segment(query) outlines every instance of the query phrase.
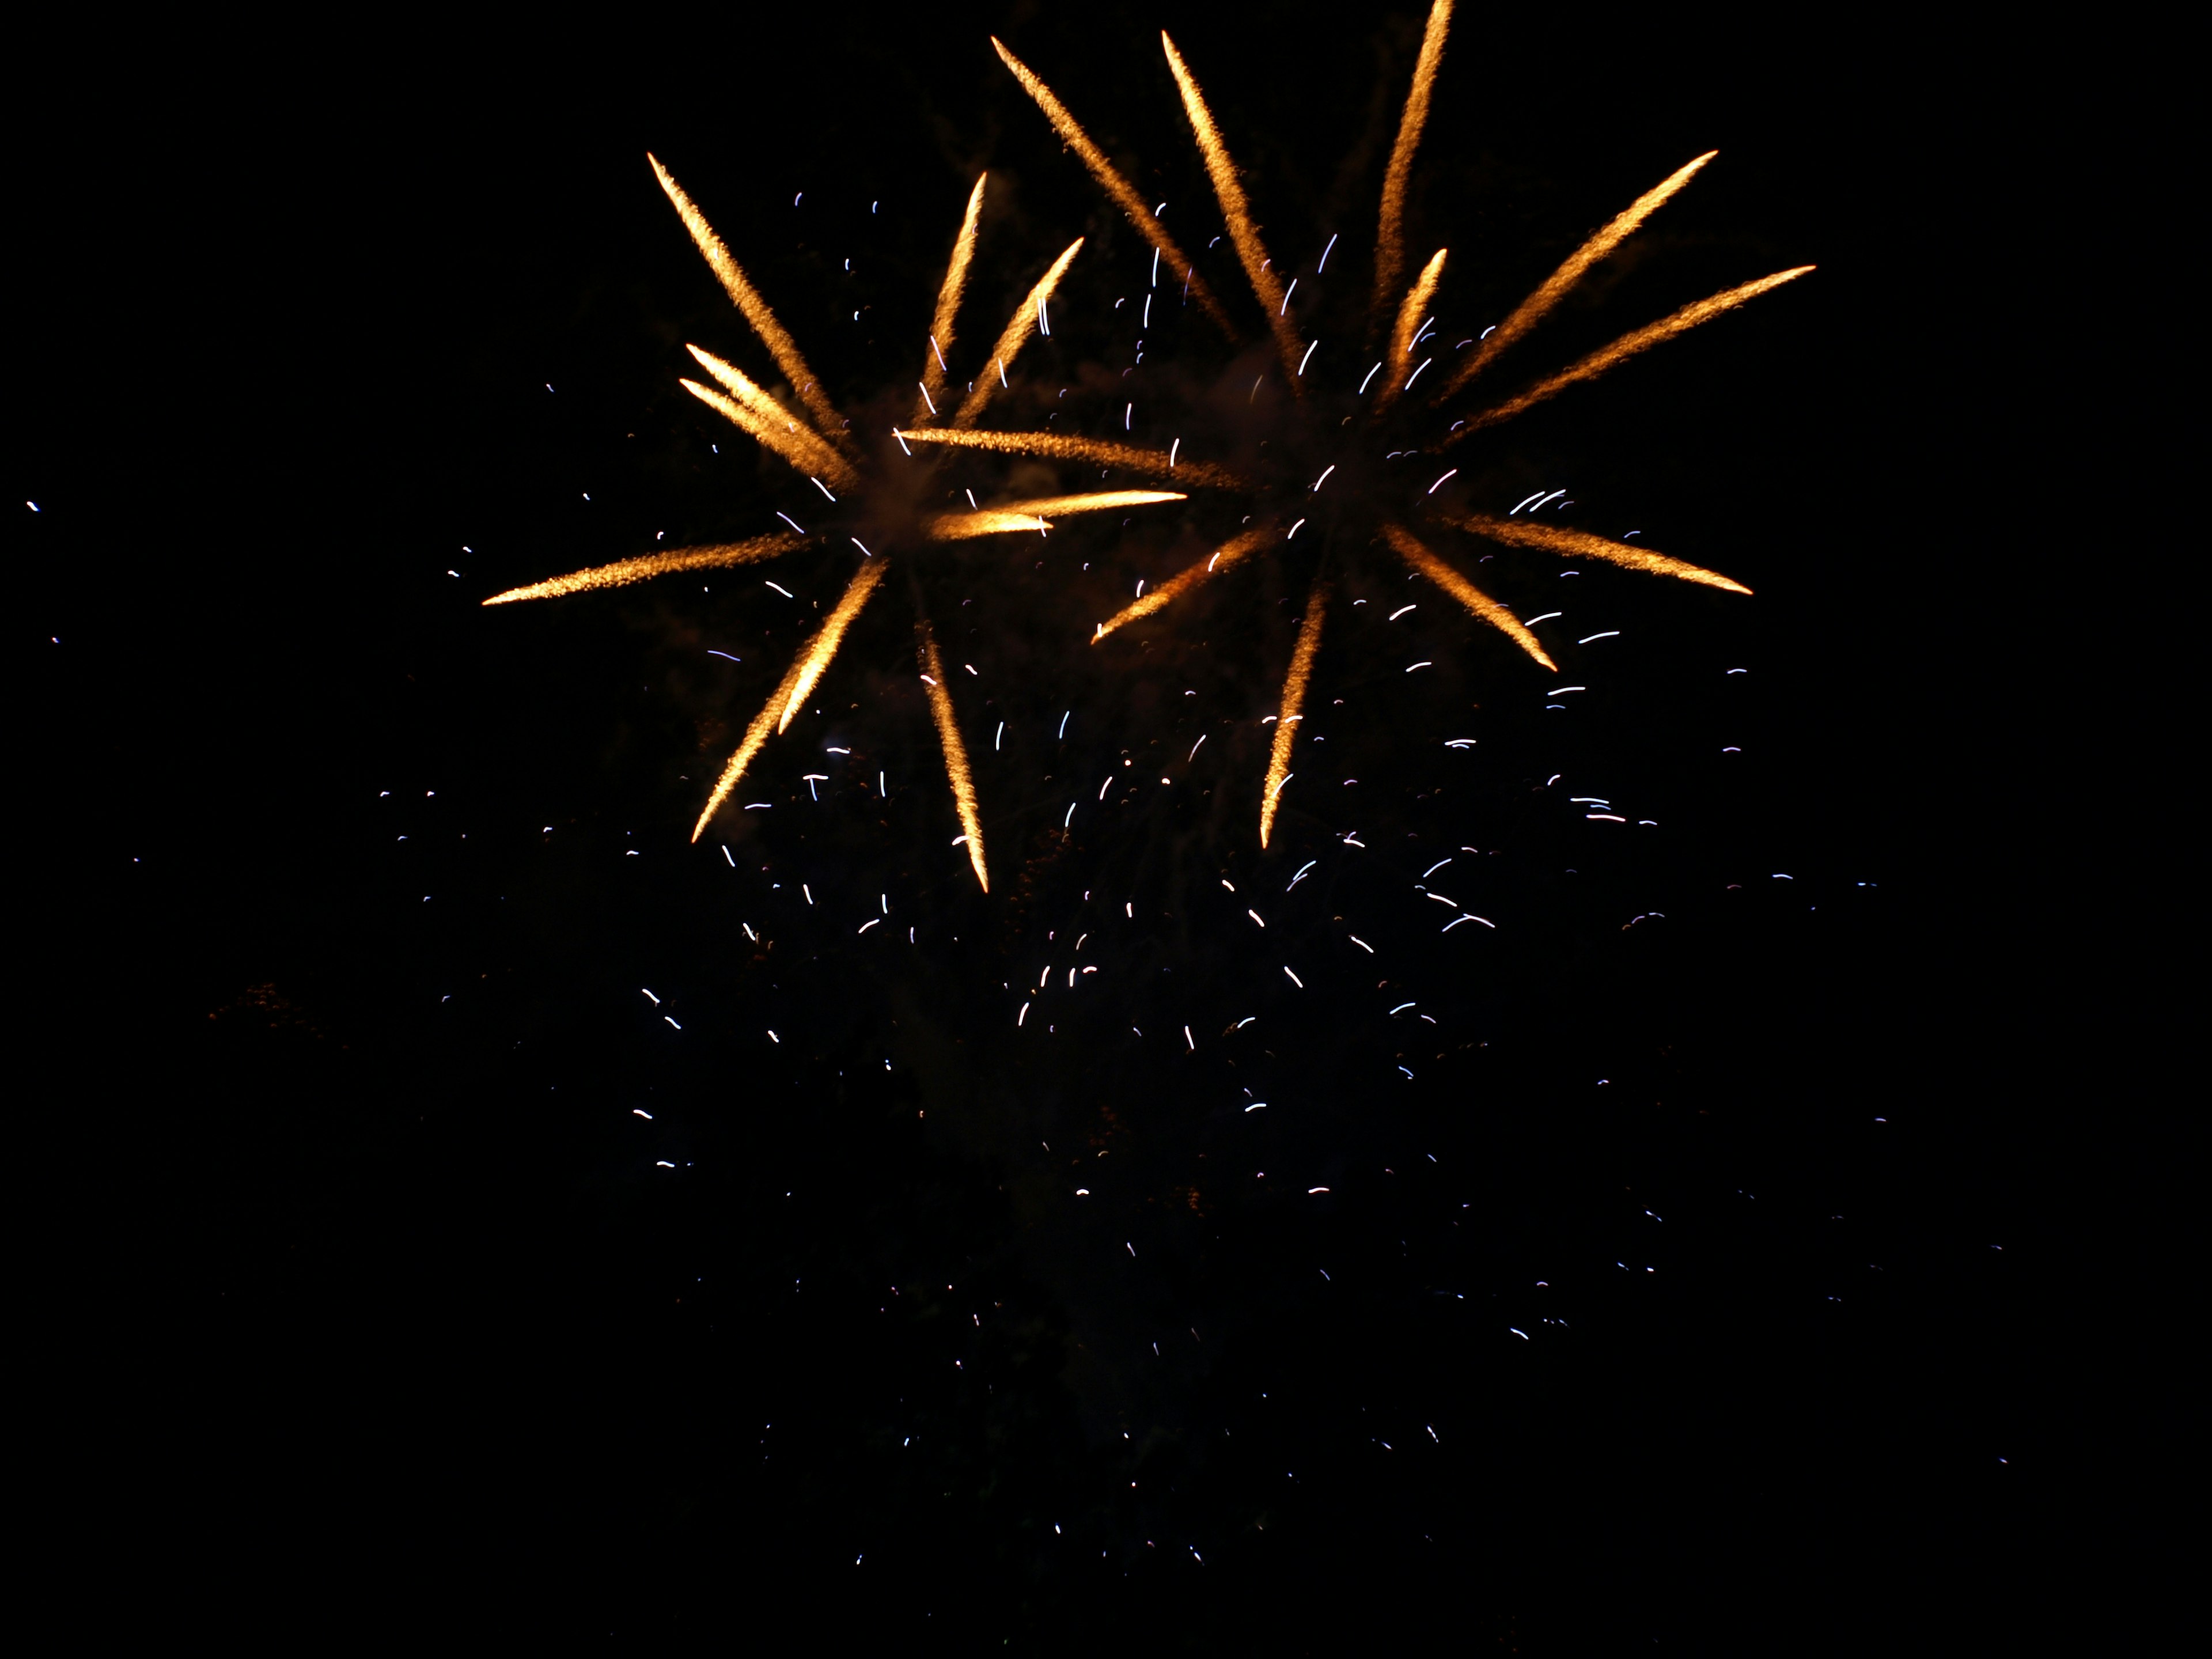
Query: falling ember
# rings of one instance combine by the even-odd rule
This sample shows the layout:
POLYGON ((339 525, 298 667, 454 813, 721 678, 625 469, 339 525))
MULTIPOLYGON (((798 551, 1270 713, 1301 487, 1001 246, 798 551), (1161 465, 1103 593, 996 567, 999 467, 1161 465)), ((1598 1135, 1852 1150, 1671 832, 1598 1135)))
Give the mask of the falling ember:
POLYGON ((1634 545, 1556 526, 1483 515, 1463 515, 1449 520, 1459 528, 1503 544, 1545 549, 1565 556, 1593 557, 1627 568, 1749 595, 1751 589, 1713 571, 1634 545))
POLYGON ((1308 595, 1306 609, 1285 682, 1265 783, 1260 823, 1260 842, 1263 851, 1267 846, 1283 787, 1290 779, 1289 762, 1320 637, 1328 593, 1327 581, 1317 578, 1308 595))
POLYGON ((935 414, 935 400, 942 395, 947 374, 945 355, 955 343, 957 310, 975 247, 978 222, 988 174, 979 176, 971 193, 941 287, 931 330, 930 346, 922 376, 923 399, 914 417, 917 423, 935 414))
POLYGON ((1480 343, 1474 356, 1455 372, 1439 396, 1447 396, 1467 385, 1498 355, 1531 330, 1575 286, 1591 266, 1608 254, 1658 208, 1680 190, 1718 152, 1714 149, 1697 157, 1643 196, 1586 242, 1480 343))
POLYGON ((1572 385, 1594 379, 1628 358, 1817 268, 1809 264, 1780 272, 1723 292, 1684 307, 1667 318, 1627 335, 1537 384, 1518 396, 1474 416, 1437 447, 1453 445, 1476 430, 1502 422, 1572 385))
POLYGON ((1376 320, 1385 315, 1404 267, 1403 228, 1405 202, 1413 160, 1425 126, 1450 18, 1451 0, 1436 0, 1430 15, 1383 185, 1378 228, 1375 283, 1370 316, 1376 320))
POLYGON ((1483 592, 1424 545, 1404 527, 1394 522, 1383 526, 1385 537, 1411 568, 1425 576, 1459 601, 1473 614, 1508 635, 1534 659, 1550 669, 1557 666, 1534 635, 1503 605, 1483 592))
POLYGON ((1006 370, 1036 330, 1040 312, 1085 242, 1079 237, 1060 254, 1013 314, 994 349, 991 369, 980 375, 953 419, 956 428, 970 428, 996 390, 1003 384, 1006 370))
POLYGON ((1151 245, 1158 251, 1176 276, 1233 343, 1238 337, 1219 301, 1127 179, 1110 163, 1054 94, 999 40, 992 36, 994 49, 1061 137, 1151 245))
POLYGON ((1274 540, 1278 533, 1273 526, 1246 531, 1223 545, 1203 563, 1192 565, 1098 626, 1092 638, 1094 643, 1121 628, 1162 609, 1212 575, 1224 573, 1274 540))
POLYGON ((926 618, 916 619, 916 635, 927 690, 938 729, 969 856, 981 888, 988 894, 988 884, 977 800, 966 755, 933 635, 926 618))
POLYGON ((896 434, 903 440, 1098 464, 1206 487, 1226 488, 1240 486, 1244 481, 1229 469, 1176 458, 1174 453, 1093 439, 1069 437, 1053 434, 987 430, 901 429, 896 434))
POLYGON ((842 437, 842 421, 793 340, 702 213, 656 157, 648 155, 649 162, 696 245, 728 294, 767 346, 782 372, 813 414, 817 424, 842 448, 849 441, 842 437))
POLYGON ((624 586, 663 575, 702 569, 728 568, 773 559, 805 544, 806 538, 780 533, 732 544, 694 547, 639 557, 583 570, 502 592, 481 601, 485 606, 558 597, 599 589, 624 586))
POLYGON ((1046 517, 1108 510, 1188 499, 1181 493, 1139 490, 1124 490, 1037 498, 1006 503, 1003 512, 1033 514, 1046 517))
POLYGON ((1161 40, 1234 245, 1255 294, 1266 311, 1285 368, 1295 392, 1301 385, 1297 369, 1304 349, 1286 314, 1286 298, 1252 219, 1235 167, 1194 80, 1170 39, 1163 32, 1161 40))

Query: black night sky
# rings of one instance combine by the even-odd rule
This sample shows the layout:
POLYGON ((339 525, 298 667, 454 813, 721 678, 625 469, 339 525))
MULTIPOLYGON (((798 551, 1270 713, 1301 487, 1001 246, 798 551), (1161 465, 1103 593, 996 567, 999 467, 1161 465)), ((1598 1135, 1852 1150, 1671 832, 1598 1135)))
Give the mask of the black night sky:
MULTIPOLYGON (((118 1626, 255 1632, 322 1645, 351 1631, 960 1652, 1765 1652, 2000 1650, 2086 1597, 2076 1501, 2099 1433, 2073 1413, 2065 1330, 2089 1295, 2069 1214, 2150 1156, 2123 1115, 2081 1137, 2094 1020, 2046 995, 2066 935, 2038 918, 2083 882, 2048 857, 2070 809, 2000 830, 1985 813, 2094 750, 2078 687, 2021 702, 2039 599, 1989 578, 2002 526, 1961 527, 2016 411, 1980 365, 2027 302, 1976 297, 1976 259, 2015 188, 1953 53, 1768 25, 1455 22, 1408 207, 1408 254, 1449 246, 1436 346, 1480 335, 1628 201, 1705 149, 1720 155, 1480 384, 1504 393, 1701 295, 1796 264, 1819 270, 1449 452, 1400 458, 1311 410, 1355 407, 1378 191, 1423 19, 1420 9, 1009 6, 714 24, 640 18, 607 45, 183 37, 63 72, 69 118, 17 120, 15 648, 30 688, 17 858, 39 940, 29 1047, 67 1051, 17 1097, 56 1484, 50 1530, 118 1626), (655 185, 648 149, 696 197, 860 431, 906 420, 945 255, 977 171, 992 175, 955 380, 1062 246, 1089 239, 987 424, 1070 430, 1261 465, 1346 456, 1336 517, 1093 647, 1092 626, 1224 540, 1252 507, 1212 497, 908 552, 797 719, 695 846, 690 824, 739 735, 856 567, 842 510, 681 389, 691 342, 777 380, 655 185), (1456 464, 1449 502, 1649 543, 1748 585, 1752 599, 1461 536, 1437 546, 1541 633, 1556 676, 1372 545, 1370 512, 1456 464), (1306 412, 1245 387, 1271 361, 1158 46, 1164 21, 1202 82, 1316 350, 1306 412), (1240 356, 1180 296, 989 49, 994 33, 1048 80, 1190 251, 1247 337, 1240 356), (779 511, 835 535, 826 549, 528 605, 482 606, 499 590, 642 553, 775 532, 779 511), (981 796, 992 890, 970 875, 915 655, 914 606, 936 625, 981 796), (1261 852, 1260 786, 1309 580, 1334 586, 1283 815, 1261 852)), ((967 455, 929 486, 991 501, 1102 485, 1081 466, 967 455)))

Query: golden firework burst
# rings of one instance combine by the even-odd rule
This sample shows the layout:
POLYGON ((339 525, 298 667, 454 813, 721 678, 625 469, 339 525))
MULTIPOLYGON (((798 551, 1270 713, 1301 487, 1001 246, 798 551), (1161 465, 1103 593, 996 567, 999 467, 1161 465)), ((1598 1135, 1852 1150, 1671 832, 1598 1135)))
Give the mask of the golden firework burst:
MULTIPOLYGON (((1066 437, 961 428, 905 430, 904 441, 1087 459, 1200 489, 1255 489, 1253 526, 1095 627, 1093 643, 1166 608, 1209 580, 1288 544, 1322 503, 1332 474, 1360 463, 1393 410, 1404 408, 1434 358, 1419 356, 1448 256, 1438 248, 1403 292, 1407 188, 1443 60, 1452 0, 1434 0, 1384 179, 1367 322, 1370 338, 1386 339, 1381 357, 1359 384, 1354 414, 1306 452, 1320 471, 1254 485, 1224 468, 1162 452, 1066 437)), ((1534 662, 1557 669, 1534 634, 1428 544, 1442 530, 1462 532, 1505 546, 1590 559, 1743 594, 1750 590, 1722 574, 1638 545, 1516 517, 1449 512, 1434 499, 1450 473, 1374 508, 1354 541, 1386 550, 1509 638, 1534 662)), ((1239 264, 1261 309, 1291 398, 1306 404, 1313 343, 1301 338, 1290 297, 1255 224, 1236 166, 1189 64, 1164 31, 1161 45, 1239 264)), ((1429 412, 1462 395, 1508 349, 1532 331, 1586 274, 1713 160, 1710 151, 1676 170, 1589 239, 1462 362, 1420 392, 1429 412)), ((1441 453, 1814 268, 1808 264, 1778 272, 1688 305, 1455 422, 1447 435, 1397 453, 1441 453)), ((996 52, 1059 135, 1232 345, 1239 337, 1227 309, 1130 185, 1045 82, 994 38, 996 52)), ((1259 804, 1259 842, 1267 846, 1285 784, 1330 591, 1326 560, 1313 577, 1276 718, 1276 732, 1259 804)))
MULTIPOLYGON (((715 385, 683 379, 684 388, 785 461, 833 504, 846 503, 840 526, 860 524, 871 495, 913 499, 915 478, 888 479, 884 469, 902 459, 908 465, 933 466, 934 451, 914 458, 906 440, 1012 437, 1030 444, 1036 453, 1059 454, 1047 434, 979 434, 971 431, 1027 342, 1048 325, 1049 301, 1084 244, 1079 238, 1061 252, 1014 312, 957 411, 941 414, 960 307, 975 252, 988 175, 977 178, 955 239, 936 305, 911 428, 875 434, 899 443, 898 455, 872 454, 829 397, 793 340, 704 215, 656 157, 647 159, 700 252, 791 388, 791 408, 734 365, 694 344, 686 349, 715 385)), ((501 592, 483 601, 488 606, 624 586, 665 574, 750 564, 814 548, 831 550, 848 541, 860 559, 837 605, 794 660, 720 775, 691 832, 696 842, 771 738, 785 731, 836 656, 848 630, 883 584, 891 565, 930 544, 1048 530, 1061 517, 1187 499, 1180 491, 1122 489, 1016 501, 972 511, 866 516, 896 526, 872 547, 843 531, 769 535, 736 543, 677 549, 585 569, 501 592)), ((989 890, 981 812, 958 720, 918 584, 911 582, 919 674, 927 690, 968 856, 980 886, 989 890)), ((1193 479, 1227 482, 1218 469, 1192 469, 1193 479)))

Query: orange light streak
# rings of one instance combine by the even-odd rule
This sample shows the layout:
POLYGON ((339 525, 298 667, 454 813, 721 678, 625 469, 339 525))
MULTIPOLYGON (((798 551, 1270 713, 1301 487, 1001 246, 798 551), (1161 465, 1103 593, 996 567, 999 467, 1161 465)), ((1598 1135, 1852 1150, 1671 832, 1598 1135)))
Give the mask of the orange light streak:
POLYGON ((1185 495, 1174 492, 1125 490, 1038 498, 1006 503, 1000 510, 1009 513, 1034 514, 1042 517, 1109 510, 1120 507, 1154 504, 1188 499, 1185 495))
POLYGON ((1246 481, 1229 469, 1177 458, 1174 453, 1102 441, 1038 433, 939 429, 901 429, 896 434, 908 441, 932 443, 1118 466, 1132 471, 1206 487, 1239 487, 1246 481))
POLYGON ((1219 301, 1127 179, 1115 169, 1055 95, 994 36, 991 41, 997 53, 1047 117, 1057 132, 1082 161, 1104 190, 1165 261, 1174 274, 1233 344, 1239 338, 1219 301))
POLYGON ((1595 378, 1628 358, 1817 268, 1808 264, 1772 275, 1686 307, 1667 318, 1620 338, 1507 402, 1480 413, 1438 447, 1446 447, 1475 431, 1503 422, 1572 385, 1595 378))
POLYGON ((661 575, 710 568, 729 568, 772 559, 805 544, 805 538, 795 535, 778 534, 734 544, 708 545, 665 551, 579 571, 500 593, 481 602, 485 606, 556 597, 631 584, 661 575))
POLYGON ((1304 346, 1286 316, 1285 296, 1252 219, 1236 169, 1199 88, 1170 38, 1163 31, 1161 40, 1234 245, 1255 295, 1265 310, 1293 393, 1302 394, 1297 370, 1304 346))
POLYGON ((724 288, 765 344, 787 378, 811 412, 822 434, 840 448, 850 450, 842 419, 793 340, 701 211, 658 160, 647 153, 653 170, 694 240, 724 288))
POLYGON ((886 562, 875 558, 863 563, 838 605, 805 650, 793 661, 774 695, 749 726, 744 738, 726 765, 690 837, 695 843, 735 787, 769 735, 787 726, 793 712, 827 666, 846 629, 882 579, 886 562))
POLYGON ((1290 779, 1289 763, 1314 660, 1318 647, 1328 592, 1327 582, 1317 579, 1309 593, 1305 614, 1286 678, 1266 781, 1260 823, 1260 841, 1263 851, 1268 844, 1282 790, 1290 779))
POLYGON ((935 405, 942 400, 947 374, 945 358, 954 344, 957 315, 976 244, 978 223, 988 173, 977 178, 950 258, 932 325, 931 349, 926 356, 922 380, 925 395, 912 416, 917 424, 936 418, 935 405))
POLYGON ((1473 614, 1511 637, 1529 656, 1547 668, 1557 668, 1535 636, 1504 606, 1469 582, 1400 525, 1387 522, 1383 526, 1385 536, 1407 564, 1461 602, 1473 614))
POLYGON ((933 541, 952 541, 1012 532, 1044 532, 1051 527, 1049 521, 1032 515, 995 510, 983 510, 975 512, 940 514, 932 516, 923 522, 926 537, 933 541))
POLYGON ((1404 264, 1403 228, 1405 201, 1412 164, 1428 114, 1451 13, 1451 0, 1436 0, 1431 13, 1383 185, 1376 258, 1376 283, 1370 309, 1371 320, 1383 315, 1401 276, 1404 264))
POLYGON ((1093 644, 1122 627, 1156 612, 1215 575, 1224 574, 1276 538, 1273 526, 1246 531, 1222 545, 1206 562, 1193 564, 1098 626, 1091 639, 1093 644))
POLYGON ((810 428, 798 422, 768 394, 732 366, 694 346, 686 349, 734 395, 727 398, 685 378, 679 384, 805 475, 823 475, 841 489, 855 486, 859 477, 850 464, 810 428))
POLYGON ((1085 242, 1080 237, 1063 252, 1036 285, 1006 326, 994 349, 992 361, 980 374, 954 418, 954 426, 963 428, 971 427, 993 394, 1005 384, 1005 372, 1037 327, 1039 305, 1046 302, 1085 242))
POLYGON ((988 886, 976 793, 933 635, 926 618, 917 618, 916 633, 927 690, 939 732, 970 861, 980 885, 987 894, 988 886))
POLYGON ((1513 519, 1502 519, 1484 515, 1464 515, 1446 520, 1457 527, 1499 543, 1542 549, 1567 556, 1589 556, 1628 568, 1748 595, 1752 590, 1721 574, 1638 545, 1613 540, 1575 530, 1513 519))

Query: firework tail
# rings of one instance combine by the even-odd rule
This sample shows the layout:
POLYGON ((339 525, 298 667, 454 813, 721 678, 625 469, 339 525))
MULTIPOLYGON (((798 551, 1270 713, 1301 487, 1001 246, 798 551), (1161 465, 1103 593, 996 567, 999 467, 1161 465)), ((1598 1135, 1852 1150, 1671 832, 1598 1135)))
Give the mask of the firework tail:
POLYGON ((1459 528, 1501 544, 1541 549, 1571 557, 1592 557, 1650 574, 1663 575, 1747 595, 1750 589, 1719 574, 1644 548, 1563 527, 1484 515, 1465 515, 1446 520, 1459 528))
POLYGON ((1304 349, 1287 316, 1285 296, 1252 219, 1235 167, 1197 84, 1171 40, 1163 32, 1161 40, 1233 242, 1255 293, 1265 310, 1292 392, 1299 391, 1298 368, 1304 349))
POLYGON ((933 634, 925 616, 916 617, 917 647, 933 714, 939 731, 950 781, 971 864, 980 885, 987 894, 988 884, 976 794, 933 634))
POLYGON ((1373 407, 1373 414, 1379 416, 1405 388, 1414 369, 1411 361, 1414 338, 1439 281, 1448 251, 1439 248, 1416 280, 1401 307, 1392 335, 1387 362, 1391 370, 1373 407))
POLYGON ((1205 562, 1192 565, 1098 626, 1092 638, 1093 644, 1122 627, 1161 610, 1205 581, 1231 568, 1275 539, 1276 531, 1271 526, 1244 532, 1220 547, 1205 562))
POLYGON ((994 349, 991 364, 978 377, 954 418, 954 425, 963 429, 972 425, 993 395, 1005 384, 1005 373, 1023 346, 1037 328, 1041 307, 1048 304, 1051 295, 1085 242, 1080 237, 1063 252, 1036 284, 1007 324, 994 349))
POLYGON ((939 429, 902 429, 896 435, 910 442, 924 442, 1117 466, 1144 475, 1206 487, 1240 487, 1246 482, 1227 468, 1177 459, 1175 450, 1164 451, 1102 441, 1038 433, 939 429))
POLYGON ((1625 360, 1815 269, 1808 264, 1780 272, 1694 303, 1652 325, 1628 335, 1547 379, 1516 397, 1475 416, 1437 447, 1446 447, 1477 430, 1500 423, 1574 384, 1594 379, 1625 360))
POLYGON ((838 447, 849 450, 850 441, 844 432, 842 421, 793 340, 703 215, 656 157, 647 155, 653 168, 693 239, 729 295, 764 343, 781 371, 811 411, 822 434, 838 447))
POLYGON ((662 575, 703 569, 728 568, 775 558, 805 544, 805 538, 780 533, 738 543, 672 550, 575 572, 502 592, 482 601, 485 606, 556 597, 631 584, 662 575))
POLYGON ((1161 256, 1176 278, 1233 344, 1239 337, 1217 297, 1144 203, 1135 190, 1108 160, 1053 93, 994 36, 991 45, 1065 142, 1079 156, 1108 194, 1161 256))
POLYGON ((1589 240, 1480 344, 1474 355, 1455 370, 1437 395, 1440 400, 1466 386, 1497 356, 1534 327, 1596 262, 1607 255, 1718 153, 1715 150, 1698 156, 1632 203, 1631 206, 1589 240))
POLYGON ((1383 527, 1386 538, 1410 568, 1424 575, 1462 603, 1474 615, 1506 634, 1533 659, 1550 669, 1558 667, 1532 632, 1504 606, 1478 588, 1436 555, 1401 526, 1387 522, 1383 527))
POLYGON ((938 401, 943 397, 947 374, 945 355, 954 345, 957 315, 976 242, 977 228, 988 174, 978 177, 968 203, 961 228, 957 235, 938 301, 922 378, 923 397, 913 416, 917 425, 935 418, 938 401))
POLYGON ((1376 243, 1375 288, 1370 303, 1370 331, 1384 314, 1401 279, 1404 264, 1404 210, 1413 160, 1425 124, 1450 18, 1451 0, 1434 0, 1408 96, 1384 180, 1376 243))
POLYGON ((1267 847, 1283 788, 1290 780, 1289 762, 1321 634, 1329 591, 1325 579, 1316 578, 1308 594, 1305 613, 1286 678, 1266 781, 1260 821, 1260 842, 1263 850, 1267 847))

